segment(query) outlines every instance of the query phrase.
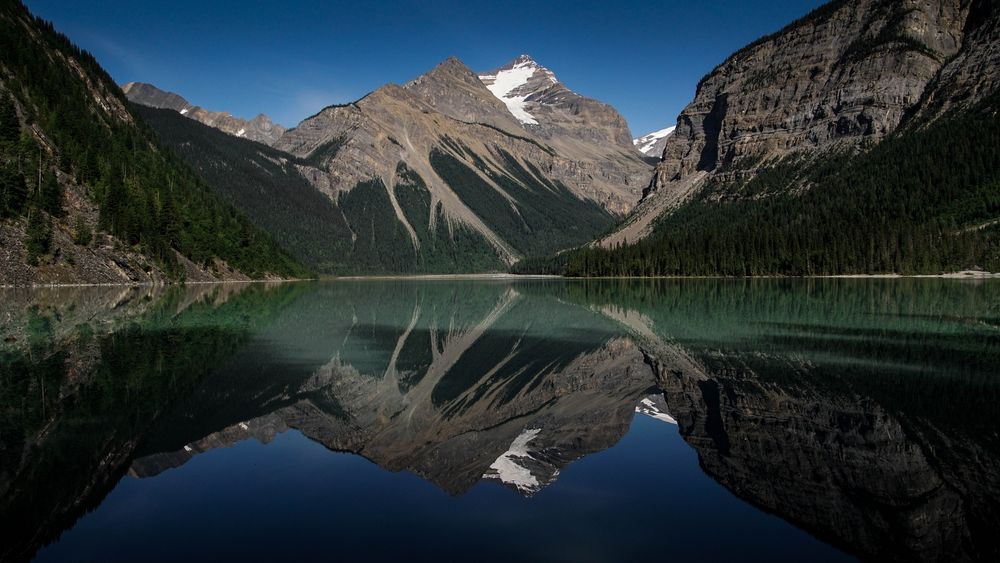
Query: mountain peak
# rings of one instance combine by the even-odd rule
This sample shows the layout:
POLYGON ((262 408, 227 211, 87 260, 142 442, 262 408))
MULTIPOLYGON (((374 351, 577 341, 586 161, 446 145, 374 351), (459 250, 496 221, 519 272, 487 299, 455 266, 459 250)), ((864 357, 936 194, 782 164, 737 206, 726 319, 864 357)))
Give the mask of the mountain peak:
POLYGON ((467 93, 472 90, 483 88, 475 73, 459 59, 454 56, 450 56, 428 71, 402 86, 403 89, 418 95, 433 106, 445 99, 454 97, 459 91, 467 93))
POLYGON ((493 94, 505 104, 513 116, 524 125, 538 125, 538 121, 526 108, 527 99, 559 83, 554 74, 548 69, 540 65, 527 54, 522 54, 507 64, 484 74, 480 74, 479 78, 493 94))
POLYGON ((509 112, 522 126, 547 139, 558 137, 580 139, 596 143, 610 143, 634 155, 632 137, 624 120, 611 106, 573 92, 560 82, 552 71, 541 65, 528 54, 522 54, 505 65, 479 75, 479 79, 493 95, 505 105, 509 112))
POLYGON ((491 71, 486 74, 495 74, 499 72, 515 70, 516 69, 530 69, 535 71, 549 79, 553 83, 557 82, 554 73, 549 69, 545 67, 538 62, 529 54, 521 54, 506 64, 491 71))
POLYGON ((422 79, 444 76, 460 77, 462 80, 475 79, 475 74, 465 63, 455 56, 449 56, 428 72, 413 80, 412 82, 418 82, 422 79))
POLYGON ((405 84, 402 89, 414 96, 427 106, 454 119, 467 122, 486 123, 505 131, 517 132, 520 128, 506 108, 486 87, 472 70, 456 57, 449 57, 432 69, 405 84))
POLYGON ((121 89, 131 101, 144 105, 161 109, 170 109, 175 111, 187 113, 193 106, 188 101, 181 96, 172 92, 165 91, 160 89, 154 85, 142 82, 130 82, 123 85, 121 89))
POLYGON ((440 63, 438 64, 436 68, 454 68, 471 71, 467 65, 456 56, 453 55, 448 57, 440 63))

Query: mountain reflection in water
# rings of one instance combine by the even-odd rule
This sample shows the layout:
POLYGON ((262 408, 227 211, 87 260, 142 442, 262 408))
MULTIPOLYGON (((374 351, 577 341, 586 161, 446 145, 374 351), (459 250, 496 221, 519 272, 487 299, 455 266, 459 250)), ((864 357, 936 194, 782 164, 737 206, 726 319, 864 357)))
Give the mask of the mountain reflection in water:
MULTIPOLYGON (((937 560, 995 560, 1000 558, 1000 439, 996 422, 1000 396, 1000 283, 940 280, 691 280, 671 281, 383 281, 201 286, 190 288, 69 288, 3 291, 0 307, 0 519, 2 560, 30 559, 49 543, 41 558, 60 559, 58 549, 126 477, 156 481, 202 455, 252 439, 266 445, 292 430, 334 452, 356 453, 386 471, 411 473, 459 499, 483 482, 498 484, 533 505, 573 462, 596 452, 613 452, 639 415, 675 430, 696 453, 701 469, 734 495, 849 554, 866 559, 937 560)), ((657 559, 671 550, 650 536, 646 558, 657 559)), ((720 519, 703 541, 737 534, 720 519)), ((658 511, 622 506, 650 521, 658 511)), ((529 550, 525 558, 552 558, 529 550)), ((789 542, 788 559, 800 558, 789 542)))

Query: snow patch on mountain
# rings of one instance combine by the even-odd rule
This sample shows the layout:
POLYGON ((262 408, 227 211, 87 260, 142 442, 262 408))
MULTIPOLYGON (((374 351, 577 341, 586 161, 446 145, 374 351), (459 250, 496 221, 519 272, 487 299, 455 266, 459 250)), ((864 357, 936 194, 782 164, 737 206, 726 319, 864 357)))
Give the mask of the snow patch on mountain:
POLYGON ((525 108, 526 100, 533 92, 524 92, 524 88, 537 72, 542 72, 551 84, 556 84, 557 80, 551 72, 541 67, 529 57, 522 55, 508 68, 501 68, 493 74, 486 74, 478 76, 491 92, 506 105, 511 114, 523 124, 537 125, 538 121, 525 108))
POLYGON ((484 478, 498 479, 503 483, 515 486, 519 491, 531 494, 538 491, 541 487, 537 478, 525 467, 519 464, 519 460, 532 458, 527 448, 529 443, 540 434, 540 429, 527 429, 517 436, 507 451, 500 455, 489 468, 493 471, 484 474, 484 478))
POLYGON ((635 408, 635 412, 671 424, 677 424, 677 421, 667 413, 665 402, 662 397, 656 396, 652 396, 643 399, 635 408))
POLYGON ((655 156, 655 148, 659 141, 669 136, 675 130, 675 126, 671 126, 660 130, 649 133, 639 138, 633 139, 633 143, 639 151, 648 156, 655 156))
POLYGON ((525 102, 528 96, 511 94, 516 90, 526 84, 539 67, 532 60, 519 62, 509 69, 499 71, 494 75, 484 75, 479 78, 488 83, 487 88, 506 105, 511 114, 522 123, 537 125, 537 121, 525 108, 525 102))

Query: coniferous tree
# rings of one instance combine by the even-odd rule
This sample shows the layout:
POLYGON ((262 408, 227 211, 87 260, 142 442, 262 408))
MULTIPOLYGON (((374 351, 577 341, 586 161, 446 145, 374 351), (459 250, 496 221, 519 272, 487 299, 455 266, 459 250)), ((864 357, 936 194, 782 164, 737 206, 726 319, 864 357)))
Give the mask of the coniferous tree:
POLYGON ((74 230, 74 243, 81 246, 88 246, 93 238, 93 232, 82 216, 78 216, 76 222, 74 230))
POLYGON ((64 196, 63 187, 59 182, 55 173, 50 168, 44 176, 41 188, 39 191, 39 201, 40 207, 56 218, 64 215, 63 202, 64 204, 64 196))
POLYGON ((12 98, 6 93, 0 93, 0 143, 9 144, 12 146, 18 142, 20 135, 20 126, 12 98))
POLYGON ((29 211, 28 217, 27 236, 25 240, 25 245, 27 250, 29 263, 36 264, 38 257, 48 252, 51 241, 51 224, 46 214, 36 209, 29 211))
POLYGON ((23 176, 19 172, 17 162, 17 149, 21 132, 12 98, 6 93, 0 93, 0 218, 18 216, 22 212, 27 194, 23 176))
POLYGON ((159 227, 158 231, 162 238, 164 243, 169 246, 176 244, 179 238, 180 228, 177 221, 177 208, 174 203, 172 194, 166 194, 162 207, 159 213, 159 227))
POLYGON ((0 217, 15 217, 20 215, 23 211, 27 197, 27 190, 23 176, 18 171, 15 163, 9 162, 4 162, 0 167, 0 217))

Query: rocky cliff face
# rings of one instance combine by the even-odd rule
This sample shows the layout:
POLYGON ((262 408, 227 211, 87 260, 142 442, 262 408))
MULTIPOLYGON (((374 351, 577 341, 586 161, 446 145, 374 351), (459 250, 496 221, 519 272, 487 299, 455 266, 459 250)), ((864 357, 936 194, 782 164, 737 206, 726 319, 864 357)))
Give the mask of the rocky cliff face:
POLYGON ((172 109, 187 117, 235 136, 248 139, 272 146, 285 131, 284 126, 272 122, 268 116, 260 114, 249 120, 235 117, 228 113, 208 110, 191 104, 178 94, 161 90, 150 84, 138 82, 131 82, 122 86, 122 90, 133 103, 161 109, 172 109))
POLYGON ((961 48, 943 66, 931 87, 927 89, 924 100, 918 111, 921 117, 932 118, 952 109, 966 107, 1000 91, 1000 20, 1000 8, 994 0, 974 0, 968 3, 968 10, 964 23, 961 48))
POLYGON ((710 176, 725 174, 752 175, 757 166, 796 154, 811 156, 838 149, 852 150, 882 139, 916 114, 925 113, 932 103, 939 107, 967 106, 996 90, 998 55, 997 40, 997 14, 994 2, 974 0, 834 0, 775 34, 759 40, 738 51, 701 80, 694 100, 678 116, 677 128, 664 147, 662 158, 645 193, 646 201, 629 225, 603 242, 607 244, 641 238, 650 232, 653 220, 681 203, 710 176))

